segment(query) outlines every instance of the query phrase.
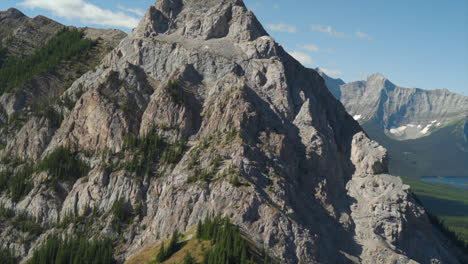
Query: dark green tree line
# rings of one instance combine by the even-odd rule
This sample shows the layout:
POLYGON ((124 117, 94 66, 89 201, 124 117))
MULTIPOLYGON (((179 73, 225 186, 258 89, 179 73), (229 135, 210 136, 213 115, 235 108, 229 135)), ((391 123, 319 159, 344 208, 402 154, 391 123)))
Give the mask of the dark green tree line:
POLYGON ((13 91, 16 88, 32 79, 36 75, 50 70, 61 62, 72 58, 81 56, 97 44, 97 42, 84 38, 84 34, 81 30, 64 28, 53 37, 44 47, 40 48, 33 54, 24 58, 6 57, 5 53, 5 49, 0 48, 0 94, 13 91))
POLYGON ((52 178, 54 182, 63 181, 74 181, 81 177, 86 175, 89 171, 89 166, 83 161, 78 157, 77 153, 73 151, 70 147, 66 147, 60 146, 53 151, 44 158, 37 166, 36 171, 47 171, 52 178))
POLYGON ((27 164, 15 171, 11 170, 7 170, 0 172, 0 193, 7 190, 13 202, 17 202, 31 191, 33 184, 30 177, 37 172, 46 171, 50 174, 49 181, 55 189, 59 182, 74 182, 79 178, 85 176, 89 171, 89 166, 78 157, 77 153, 72 151, 69 147, 58 147, 35 166, 27 164))
POLYGON ((5 264, 16 264, 17 262, 16 258, 11 250, 7 249, 0 248, 0 263, 5 264))
POLYGON ((7 56, 7 50, 0 42, 0 66, 1 68, 3 64, 6 60, 7 56))
POLYGON ((156 262, 160 263, 168 259, 180 249, 180 246, 179 241, 180 235, 178 231, 174 231, 172 235, 171 239, 168 246, 166 248, 163 242, 161 246, 161 247, 156 257, 156 262))
POLYGON ((204 258, 202 264, 216 264, 220 263, 231 264, 252 264, 267 261, 266 263, 275 263, 273 259, 272 259, 265 253, 264 260, 258 259, 262 256, 257 256, 253 254, 246 240, 242 235, 238 227, 231 224, 229 219, 218 217, 212 219, 207 217, 203 223, 199 222, 197 226, 196 237, 200 240, 211 240, 213 245, 211 249, 205 252, 204 258))
POLYGON ((185 141, 181 140, 171 143, 159 135, 157 133, 155 129, 149 129, 151 130, 142 137, 134 136, 130 136, 126 137, 124 145, 125 150, 131 153, 131 160, 123 165, 128 172, 134 172, 138 174, 149 174, 153 172, 154 168, 159 162, 163 162, 167 164, 175 164, 179 162, 185 150, 185 141))
POLYGON ((97 264, 112 264, 117 263, 113 257, 113 250, 112 243, 107 239, 89 241, 89 239, 83 236, 81 237, 71 237, 64 239, 53 237, 47 240, 47 242, 37 249, 34 253, 32 258, 28 262, 28 264, 80 264, 84 263, 97 264))

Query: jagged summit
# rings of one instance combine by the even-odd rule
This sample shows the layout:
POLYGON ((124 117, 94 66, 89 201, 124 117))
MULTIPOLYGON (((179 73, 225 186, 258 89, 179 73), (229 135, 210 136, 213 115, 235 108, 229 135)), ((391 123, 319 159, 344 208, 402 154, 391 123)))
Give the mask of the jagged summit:
POLYGON ((251 11, 246 8, 242 1, 238 0, 230 0, 226 1, 216 0, 205 1, 191 0, 163 0, 158 2, 149 9, 136 31, 147 36, 152 35, 166 34, 167 35, 174 34, 182 36, 186 38, 207 40, 210 39, 217 39, 226 37, 235 41, 250 41, 267 34, 262 25, 260 24, 251 11))
POLYGON ((9 9, 3 12, 0 12, 0 20, 4 19, 5 18, 10 18, 15 19, 23 17, 26 15, 19 10, 15 8, 9 8, 9 9))
POLYGON ((367 79, 369 81, 378 81, 387 80, 387 79, 383 74, 379 73, 374 73, 370 75, 369 75, 367 79))

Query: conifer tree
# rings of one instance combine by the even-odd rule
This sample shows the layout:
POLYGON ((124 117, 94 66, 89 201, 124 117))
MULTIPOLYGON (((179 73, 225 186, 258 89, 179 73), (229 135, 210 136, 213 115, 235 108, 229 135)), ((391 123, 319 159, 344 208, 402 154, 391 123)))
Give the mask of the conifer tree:
POLYGON ((160 263, 163 262, 166 258, 166 252, 164 242, 162 242, 160 249, 156 257, 156 261, 160 263))
POLYGON ((203 232, 202 227, 202 223, 200 220, 197 225, 196 236, 198 240, 202 239, 203 232))
POLYGON ((188 252, 185 256, 183 262, 183 264, 196 264, 196 259, 192 256, 190 252, 188 252))

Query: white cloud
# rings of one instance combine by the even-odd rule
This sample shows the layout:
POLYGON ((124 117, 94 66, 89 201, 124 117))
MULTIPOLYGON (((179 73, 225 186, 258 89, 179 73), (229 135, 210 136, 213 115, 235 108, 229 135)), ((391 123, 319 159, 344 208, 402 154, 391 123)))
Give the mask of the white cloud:
POLYGON ((285 24, 279 23, 281 24, 267 24, 266 27, 271 30, 274 31, 279 32, 292 33, 296 33, 297 31, 297 27, 293 25, 285 24))
POLYGON ((307 65, 314 64, 314 62, 311 56, 303 52, 297 51, 293 51, 288 53, 297 60, 304 65, 307 65))
POLYGON ((301 48, 308 51, 315 52, 319 52, 320 50, 321 49, 317 46, 312 44, 307 44, 309 45, 303 45, 301 48))
POLYGON ((356 37, 363 39, 370 40, 372 40, 372 37, 368 34, 364 32, 360 31, 358 31, 355 33, 356 37))
POLYGON ((331 53, 335 52, 331 49, 324 49, 319 47, 319 46, 312 44, 309 44, 301 46, 301 49, 312 52, 318 52, 331 53))
POLYGON ((39 8, 51 11, 54 15, 70 19, 79 19, 82 23, 106 26, 121 27, 130 29, 136 27, 139 21, 138 19, 123 12, 114 12, 110 10, 101 8, 95 5, 89 3, 83 0, 25 0, 19 4, 24 7, 32 9, 39 8))
POLYGON ((341 71, 337 69, 332 69, 320 68, 318 69, 327 75, 334 78, 337 78, 342 75, 342 72, 341 71))
POLYGON ((311 30, 314 31, 324 33, 334 37, 342 38, 347 36, 346 35, 345 33, 336 31, 333 27, 329 25, 326 26, 324 25, 315 24, 311 26, 311 30))
POLYGON ((145 11, 141 9, 137 8, 130 8, 120 5, 118 5, 117 8, 123 11, 125 11, 131 13, 132 13, 141 17, 142 16, 145 14, 145 11))

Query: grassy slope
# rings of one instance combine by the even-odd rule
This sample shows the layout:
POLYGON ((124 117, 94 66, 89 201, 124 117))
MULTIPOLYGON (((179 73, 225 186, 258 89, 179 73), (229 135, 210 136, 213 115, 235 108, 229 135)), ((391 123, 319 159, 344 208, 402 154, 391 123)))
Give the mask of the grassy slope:
MULTIPOLYGON (((193 238, 195 235, 195 229, 193 229, 184 234, 184 235, 181 239, 181 243, 184 245, 175 254, 162 263, 164 264, 181 263, 186 254, 189 252, 195 257, 198 262, 201 262, 203 259, 203 254, 204 250, 211 248, 211 241, 199 241, 193 238)), ((124 263, 126 264, 146 264, 151 262, 157 255, 160 250, 160 245, 152 247, 147 247, 143 248, 140 252, 133 256, 124 263)), ((164 243, 167 247, 170 239, 168 239, 164 243)))
POLYGON ((468 242, 468 191, 464 189, 452 187, 448 185, 422 182, 418 179, 422 176, 468 176, 468 153, 461 150, 460 148, 464 143, 462 137, 458 133, 460 127, 463 122, 455 122, 438 130, 431 135, 427 137, 415 140, 401 141, 394 140, 386 136, 382 130, 372 121, 362 125, 369 136, 383 145, 388 149, 390 157, 390 174, 402 176, 403 180, 412 187, 414 192, 428 210, 442 219, 449 228, 459 234, 464 240, 468 242))
MULTIPOLYGON (((182 263, 184 258, 186 254, 190 252, 200 264, 203 259, 203 254, 204 250, 211 248, 211 241, 198 241, 195 239, 185 240, 181 249, 168 259, 161 264, 182 263)), ((147 248, 142 251, 125 262, 125 264, 143 264, 152 263, 160 249, 159 244, 157 247, 151 248, 147 248)), ((164 243, 167 244, 168 240, 164 243)))
MULTIPOLYGON (((197 260, 197 264, 203 262, 204 253, 213 247, 211 240, 199 240, 195 238, 196 227, 194 227, 187 232, 182 234, 182 237, 179 241, 182 245, 178 251, 161 264, 176 264, 183 263, 183 259, 188 252, 197 260)), ((161 244, 154 246, 148 245, 139 252, 124 262, 124 264, 156 264, 155 259, 161 248, 161 244)), ((257 247, 253 242, 243 235, 243 237, 246 241, 251 252, 257 259, 264 260, 264 252, 257 247)), ((169 238, 163 242, 167 246, 171 240, 169 238)))

